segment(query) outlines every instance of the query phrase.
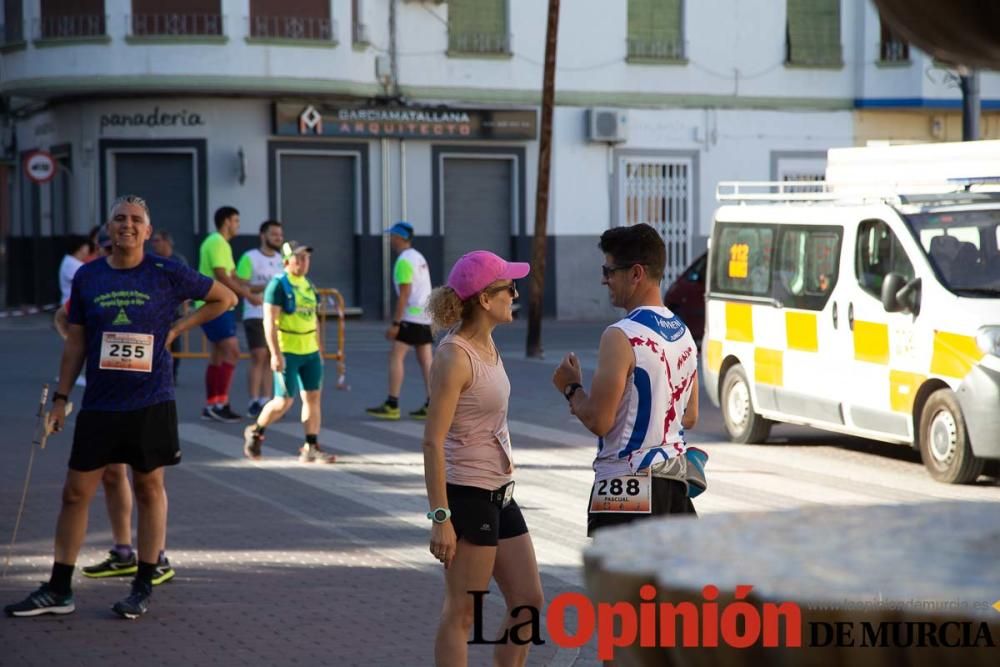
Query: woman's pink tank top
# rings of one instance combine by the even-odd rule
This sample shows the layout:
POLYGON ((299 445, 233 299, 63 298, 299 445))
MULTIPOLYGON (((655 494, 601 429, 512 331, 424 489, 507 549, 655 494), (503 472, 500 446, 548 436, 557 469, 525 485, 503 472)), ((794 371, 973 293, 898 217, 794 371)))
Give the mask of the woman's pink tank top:
POLYGON ((441 341, 440 346, 455 345, 465 351, 470 358, 473 376, 472 384, 460 394, 451 426, 445 438, 446 479, 448 483, 494 490, 512 479, 513 464, 507 418, 510 384, 498 352, 496 365, 482 359, 477 351, 467 340, 452 332, 441 341))

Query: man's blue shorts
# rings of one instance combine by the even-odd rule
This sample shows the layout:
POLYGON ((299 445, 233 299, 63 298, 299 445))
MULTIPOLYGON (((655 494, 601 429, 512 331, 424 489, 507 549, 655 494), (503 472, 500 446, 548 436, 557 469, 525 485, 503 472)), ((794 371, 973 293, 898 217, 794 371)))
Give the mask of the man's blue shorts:
POLYGON ((201 325, 202 330, 211 342, 216 343, 225 339, 236 336, 236 317, 235 310, 229 310, 218 317, 201 325))
POLYGON ((315 391, 321 388, 323 377, 323 361, 318 351, 304 355, 284 353, 285 369, 283 373, 274 373, 274 385, 275 395, 282 398, 288 398, 293 397, 301 391, 315 391))

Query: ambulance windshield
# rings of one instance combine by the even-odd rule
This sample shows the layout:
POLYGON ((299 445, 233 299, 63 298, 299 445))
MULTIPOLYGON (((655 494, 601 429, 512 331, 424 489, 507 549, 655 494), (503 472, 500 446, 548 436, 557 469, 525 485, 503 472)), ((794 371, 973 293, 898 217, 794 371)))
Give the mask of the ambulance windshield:
POLYGON ((1000 297, 1000 209, 980 209, 974 210, 928 212, 904 216, 945 287, 959 296, 994 298, 1000 297))

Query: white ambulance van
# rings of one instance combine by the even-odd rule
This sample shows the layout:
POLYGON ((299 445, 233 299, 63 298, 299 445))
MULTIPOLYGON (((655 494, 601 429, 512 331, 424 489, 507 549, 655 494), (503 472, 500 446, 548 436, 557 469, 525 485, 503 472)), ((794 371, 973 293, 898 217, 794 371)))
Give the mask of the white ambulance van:
POLYGON ((1000 140, 964 143, 834 149, 829 152, 826 181, 814 183, 720 183, 708 264, 703 375, 709 396, 720 406, 732 441, 747 443, 765 442, 773 422, 793 423, 916 447, 932 477, 945 483, 975 482, 988 459, 1000 459, 1000 187, 1000 140))

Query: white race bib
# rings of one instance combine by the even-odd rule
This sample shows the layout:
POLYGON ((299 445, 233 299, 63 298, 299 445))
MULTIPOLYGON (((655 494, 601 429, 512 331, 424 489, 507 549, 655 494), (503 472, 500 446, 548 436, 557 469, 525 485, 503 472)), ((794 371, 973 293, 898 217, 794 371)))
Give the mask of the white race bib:
POLYGON ((593 487, 590 510, 591 513, 624 513, 647 514, 651 513, 651 479, 649 467, 635 475, 620 476, 595 482, 593 487))
POLYGON ((121 332, 104 332, 102 338, 99 368, 106 370, 129 371, 150 373, 152 369, 154 341, 154 336, 150 334, 145 334, 121 332))

